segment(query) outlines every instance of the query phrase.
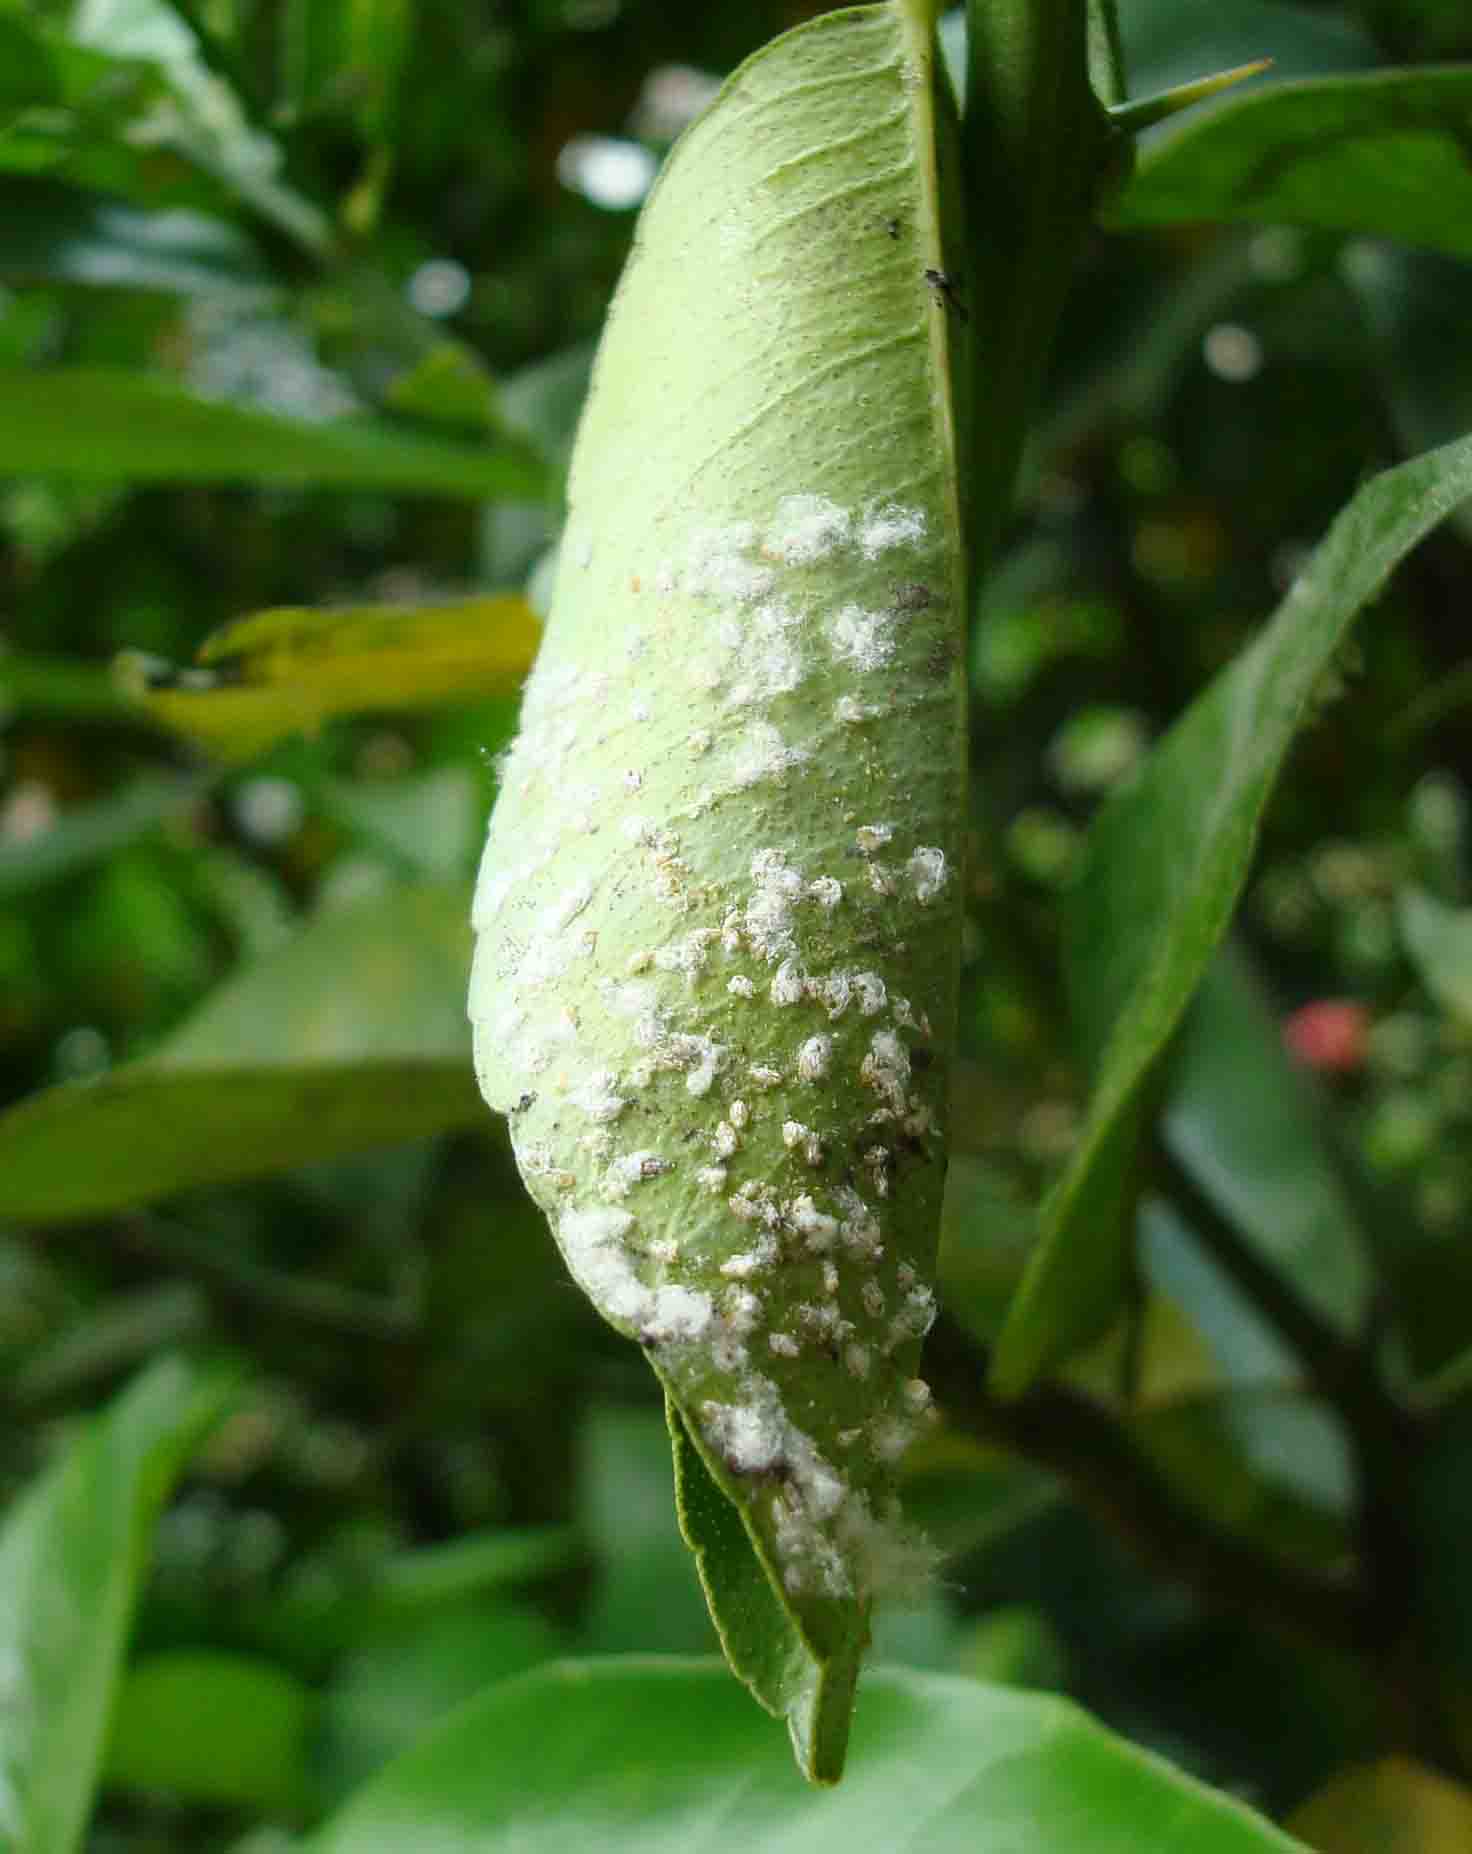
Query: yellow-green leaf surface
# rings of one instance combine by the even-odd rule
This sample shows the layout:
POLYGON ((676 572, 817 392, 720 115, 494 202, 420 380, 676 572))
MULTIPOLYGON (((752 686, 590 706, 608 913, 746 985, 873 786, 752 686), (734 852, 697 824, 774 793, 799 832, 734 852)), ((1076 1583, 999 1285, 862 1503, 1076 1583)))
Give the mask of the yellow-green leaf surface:
POLYGON ((612 1658, 562 1663, 492 1686, 433 1730, 355 1795, 307 1844, 313 1854, 660 1854, 1081 1854, 1304 1854, 1303 1847, 1241 1802, 1220 1794, 1108 1732, 1066 1701, 949 1676, 885 1668, 867 1686, 855 1729, 855 1767, 838 1792, 804 1791, 716 1667, 700 1661, 612 1658))
POLYGON ((199 741, 222 759, 248 758, 290 732, 311 732, 332 716, 369 709, 400 709, 514 691, 534 657, 540 627, 524 600, 512 594, 426 607, 367 606, 322 610, 287 608, 262 612, 230 624, 206 640, 198 654, 198 668, 179 670, 131 652, 118 661, 123 685, 156 720, 199 741))
POLYGON ((1294 1831, 1319 1854, 1459 1854, 1472 1844, 1472 1791, 1409 1758, 1397 1757, 1339 1773, 1326 1787, 1301 1806, 1291 1821, 1294 1831))
POLYGON ((914 1376, 931 1314, 959 939, 965 700, 959 648, 965 609, 952 418, 951 345, 961 325, 955 303, 926 276, 948 263, 937 200, 955 134, 922 8, 894 5, 830 13, 775 42, 741 68, 674 154, 650 200, 606 330, 572 467, 557 595, 490 831, 474 913, 479 940, 471 994, 479 1079, 489 1103, 510 1115, 519 1162, 575 1276, 610 1322, 646 1348, 679 1416, 686 1524, 734 1664, 771 1709, 787 1714, 803 1768, 822 1781, 838 1776, 871 1598, 917 1565, 893 1509, 893 1467, 923 1419, 927 1392, 914 1376), (752 1602, 775 1638, 753 1645, 752 1602), (731 1506, 702 1498, 701 1474, 731 1506))

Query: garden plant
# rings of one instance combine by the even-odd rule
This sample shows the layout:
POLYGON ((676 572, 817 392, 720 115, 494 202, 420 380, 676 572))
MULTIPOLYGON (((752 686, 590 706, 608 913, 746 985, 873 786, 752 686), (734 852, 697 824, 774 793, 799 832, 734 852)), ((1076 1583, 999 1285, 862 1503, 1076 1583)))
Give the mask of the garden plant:
POLYGON ((1451 1854, 1472 1834, 1472 879, 1464 594, 1472 564, 1472 26, 1454 0, 987 0, 720 8, 683 22, 649 0, 0 0, 0 1383, 0 1844, 26 1854, 700 1847, 1451 1854))

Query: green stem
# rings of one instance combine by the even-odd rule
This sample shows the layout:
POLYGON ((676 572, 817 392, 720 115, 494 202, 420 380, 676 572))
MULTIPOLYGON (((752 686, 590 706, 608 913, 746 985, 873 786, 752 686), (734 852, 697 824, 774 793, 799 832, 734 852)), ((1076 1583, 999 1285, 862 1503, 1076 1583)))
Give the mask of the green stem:
POLYGON ((975 431, 976 562, 984 572, 1005 523, 1028 420, 1066 295, 1098 201, 1110 184, 1124 140, 1112 127, 1090 84, 1088 23, 1083 0, 969 0, 967 92, 963 130, 970 196, 968 292, 977 347, 975 431))

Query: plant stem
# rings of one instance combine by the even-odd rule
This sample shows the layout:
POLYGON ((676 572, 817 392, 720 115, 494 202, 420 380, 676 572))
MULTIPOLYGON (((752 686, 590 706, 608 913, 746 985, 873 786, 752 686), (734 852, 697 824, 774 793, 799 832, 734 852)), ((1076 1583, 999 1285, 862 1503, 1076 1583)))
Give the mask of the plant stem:
POLYGON ((1005 522, 1030 411, 1096 204, 1110 184, 1116 153, 1128 140, 1113 130, 1090 84, 1088 24, 1083 0, 969 0, 966 110, 963 131, 969 193, 968 227, 970 296, 975 305, 976 374, 975 447, 975 558, 984 572, 1005 522))

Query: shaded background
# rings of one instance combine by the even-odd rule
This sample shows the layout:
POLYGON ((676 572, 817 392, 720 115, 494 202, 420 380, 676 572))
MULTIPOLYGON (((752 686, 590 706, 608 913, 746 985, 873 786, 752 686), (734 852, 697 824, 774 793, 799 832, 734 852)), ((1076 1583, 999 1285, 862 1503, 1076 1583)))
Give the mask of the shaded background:
MULTIPOLYGON (((400 493, 392 486, 145 484, 103 450, 89 475, 0 477, 0 1105, 168 1051, 192 1078, 178 1093, 65 1095, 0 1224, 0 1484, 19 1486, 83 1411, 159 1348, 185 1341, 248 1357, 251 1390, 165 1517, 136 1652, 240 1650, 278 1667, 308 1714, 234 1797, 183 1801, 154 1782, 147 1745, 180 1716, 142 1682, 94 1846, 125 1852, 225 1847, 249 1822, 327 1803, 447 1706, 493 1676, 565 1650, 708 1650, 711 1631, 672 1523, 663 1425, 643 1361, 585 1310, 517 1183, 502 1132, 466 1098, 465 901, 515 706, 514 680, 474 701, 336 719, 233 762, 201 754, 168 715, 119 696, 107 666, 124 649, 182 665, 222 623, 271 606, 431 602, 494 593, 545 599, 558 496, 400 493), (95 1211, 165 1122, 196 1159, 161 1197, 95 1211), (366 1582, 467 1534, 473 1550, 403 1614, 359 1599, 366 1582), (239 1074, 250 1061, 276 1106, 265 1113, 239 1074)), ((314 425, 377 406, 461 447, 498 432, 561 467, 635 210, 671 138, 740 57, 817 8, 753 4, 680 16, 645 0, 208 2, 188 9, 244 114, 180 132, 147 59, 169 52, 168 22, 98 0, 73 18, 103 69, 38 71, 32 27, 74 17, 42 2, 0 11, 0 369, 123 368, 314 425), (164 241, 119 207, 189 214, 164 241), (283 152, 267 198, 260 137, 283 152)), ((1370 241, 1273 228, 1097 239, 1068 317, 1013 525, 972 629, 975 845, 954 1282, 972 1331, 989 1332, 1027 1241, 1031 1204, 1071 1147, 1083 1091, 1058 975, 1057 905, 1091 811, 1272 609, 1330 519, 1363 477, 1472 423, 1472 276, 1465 265, 1370 241)), ((1467 518, 1432 537, 1363 627, 1273 809, 1237 937, 1274 1046, 1285 1036, 1410 1231, 1441 1254, 1464 1239, 1472 1206, 1472 938, 1430 976, 1404 932, 1403 890, 1468 903, 1467 518)), ((1369 1702, 1349 1678, 1145 1571, 1043 1471, 944 1440, 913 1467, 912 1506, 953 1554, 939 1589, 880 1631, 895 1659, 1067 1689, 1119 1727, 1271 1808, 1289 1807, 1367 1741, 1369 1702)), ((1174 1400, 1210 1384, 1232 1394, 1226 1433, 1272 1495, 1266 1528, 1344 1528, 1350 1495, 1343 1441, 1177 1221, 1155 1206, 1143 1232, 1149 1284, 1170 1302, 1151 1403, 1167 1450, 1174 1400)), ((1136 91, 1266 53, 1293 75, 1472 56, 1462 0, 1325 5, 1124 3, 1136 91)), ((1422 1362, 1436 1366, 1466 1339, 1455 1307, 1422 1362)), ((201 1706, 199 1768, 220 1765, 201 1706)))

